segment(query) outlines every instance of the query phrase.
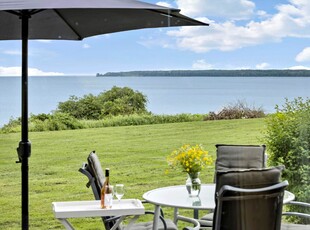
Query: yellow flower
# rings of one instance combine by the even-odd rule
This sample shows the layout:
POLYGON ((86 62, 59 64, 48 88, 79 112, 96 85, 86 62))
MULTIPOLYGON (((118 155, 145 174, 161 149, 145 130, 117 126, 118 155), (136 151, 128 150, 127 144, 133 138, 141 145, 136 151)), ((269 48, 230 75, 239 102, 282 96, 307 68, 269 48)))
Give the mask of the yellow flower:
POLYGON ((175 150, 167 157, 167 161, 169 166, 173 168, 178 167, 179 167, 184 171, 189 173, 193 173, 201 171, 204 167, 205 166, 210 165, 214 162, 212 158, 209 154, 207 150, 206 152, 201 145, 189 146, 191 145, 186 144, 175 150))

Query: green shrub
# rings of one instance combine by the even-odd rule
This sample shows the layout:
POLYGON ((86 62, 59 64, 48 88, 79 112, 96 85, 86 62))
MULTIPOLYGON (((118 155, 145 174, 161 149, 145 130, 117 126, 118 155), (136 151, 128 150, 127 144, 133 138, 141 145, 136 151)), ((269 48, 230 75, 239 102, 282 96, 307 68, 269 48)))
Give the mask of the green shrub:
MULTIPOLYGON (((68 114, 58 112, 54 114, 47 114, 31 115, 29 122, 29 130, 34 132, 35 131, 48 131, 63 130, 74 129, 91 128, 95 128, 117 126, 122 126, 145 125, 153 124, 172 123, 181 122, 202 121, 205 115, 195 114, 188 114, 166 115, 154 115, 150 113, 144 114, 119 115, 117 116, 109 116, 104 119, 96 120, 79 120, 75 118, 68 114)), ((13 132, 20 132, 20 119, 13 120, 12 118, 11 123, 2 128, 0 132, 6 133, 13 132)))
POLYGON ((60 102, 58 105, 57 111, 64 113, 70 114, 72 116, 78 119, 99 119, 101 114, 102 104, 101 106, 97 96, 90 94, 87 95, 85 95, 81 98, 79 98, 75 96, 70 96, 69 100, 68 100, 64 102, 60 102))
MULTIPOLYGON (((268 165, 284 165, 286 169, 283 173, 283 178, 288 180, 290 185, 288 189, 294 193, 298 201, 302 201, 310 203, 310 100, 308 99, 304 102, 302 98, 298 98, 291 101, 287 100, 283 108, 276 107, 276 113, 269 116, 267 120, 267 127, 265 135, 265 142, 268 148, 268 165)), ((300 211, 300 209, 291 208, 291 211, 300 211)))
POLYGON ((9 121, 7 125, 6 123, 1 129, 1 133, 11 133, 20 132, 21 130, 21 118, 15 118, 17 119, 12 118, 11 117, 9 121))
POLYGON ((98 120, 107 116, 127 115, 134 114, 140 114, 148 112, 146 109, 147 97, 140 92, 127 87, 122 88, 114 86, 112 89, 101 93, 97 97, 91 94, 85 95, 81 98, 75 96, 71 96, 68 100, 64 102, 60 102, 58 105, 57 111, 64 113, 67 113, 74 117, 78 119, 98 120))
POLYGON ((126 115, 112 116, 108 118, 100 120, 83 120, 82 122, 84 127, 91 128, 107 127, 116 126, 121 126, 144 125, 157 124, 168 123, 185 122, 198 121, 202 121, 205 115, 191 114, 164 115, 141 114, 134 114, 130 115, 126 115))
POLYGON ((253 106, 253 107, 248 106, 246 102, 242 101, 237 101, 236 103, 228 105, 224 107, 218 113, 212 112, 210 112, 208 116, 206 116, 204 120, 212 120, 233 119, 241 119, 258 118, 265 117, 265 115, 264 111, 261 107, 257 108, 253 106))
POLYGON ((102 104, 101 117, 109 116, 137 114, 147 113, 146 109, 147 97, 140 92, 127 87, 122 88, 114 86, 111 90, 102 93, 97 97, 102 104))
POLYGON ((54 114, 47 114, 31 115, 30 119, 29 120, 29 130, 32 131, 47 131, 64 130, 75 129, 79 129, 83 128, 82 124, 75 118, 68 114, 58 112, 54 114))

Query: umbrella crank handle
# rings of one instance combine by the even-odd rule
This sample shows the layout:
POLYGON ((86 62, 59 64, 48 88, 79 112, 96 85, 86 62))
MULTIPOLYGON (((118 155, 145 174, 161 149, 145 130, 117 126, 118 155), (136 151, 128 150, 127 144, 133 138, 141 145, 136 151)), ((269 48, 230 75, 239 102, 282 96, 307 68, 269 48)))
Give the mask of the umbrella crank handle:
POLYGON ((28 142, 24 142, 20 141, 19 143, 19 147, 17 147, 17 153, 19 160, 15 162, 18 163, 22 163, 22 160, 24 157, 29 158, 31 154, 31 142, 27 141, 28 142))
POLYGON ((22 163, 22 161, 19 151, 19 147, 16 148, 16 149, 18 157, 18 161, 15 162, 17 163, 22 163))

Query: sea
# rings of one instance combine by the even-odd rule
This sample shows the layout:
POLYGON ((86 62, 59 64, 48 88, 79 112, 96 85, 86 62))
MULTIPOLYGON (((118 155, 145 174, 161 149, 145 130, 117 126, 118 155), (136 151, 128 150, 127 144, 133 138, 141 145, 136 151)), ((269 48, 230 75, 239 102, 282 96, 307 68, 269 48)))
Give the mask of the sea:
MULTIPOLYGON (((155 114, 178 114, 182 113, 201 114, 205 114, 211 112, 218 112, 225 106, 233 105, 239 102, 245 103, 250 107, 261 108, 267 113, 273 113, 276 105, 282 106, 285 102, 285 98, 292 100, 297 97, 301 97, 306 98, 310 97, 310 77, 304 77, 208 77, 109 77, 83 76, 45 76, 43 77, 29 77, 28 92, 29 90, 29 114, 50 113, 57 109, 58 103, 68 100, 70 96, 82 97, 88 94, 97 95, 110 89, 114 86, 123 87, 127 86, 146 95, 148 100, 147 109, 155 114)), ((9 122, 10 119, 20 117, 21 111, 21 81, 20 77, 0 77, 0 127, 9 122)))

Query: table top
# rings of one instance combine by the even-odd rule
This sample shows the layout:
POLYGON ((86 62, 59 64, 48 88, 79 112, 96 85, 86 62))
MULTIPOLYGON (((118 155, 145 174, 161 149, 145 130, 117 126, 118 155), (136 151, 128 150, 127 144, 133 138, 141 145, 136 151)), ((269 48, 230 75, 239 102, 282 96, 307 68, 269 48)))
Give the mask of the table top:
POLYGON ((113 201, 113 205, 111 209, 102 209, 100 205, 100 200, 82 201, 53 202, 52 205, 53 211, 56 218, 67 218, 90 217, 102 216, 135 215, 141 215, 145 213, 145 209, 143 205, 140 200, 136 199, 123 199, 119 202, 116 200, 113 201))
POLYGON ((187 190, 185 185, 173 186, 160 188, 149 191, 143 194, 143 199, 151 203, 162 206, 166 206, 178 208, 193 209, 206 209, 211 210, 215 208, 214 193, 215 195, 215 184, 202 184, 200 194, 198 197, 189 197, 187 190))
MULTIPOLYGON (((189 197, 187 190, 185 185, 172 186, 155 189, 147 192, 143 194, 143 199, 149 202, 157 205, 177 208, 194 209, 198 209, 196 210, 202 209, 213 210, 215 207, 215 202, 214 198, 215 192, 215 184, 202 184, 200 193, 198 197, 189 197)), ((295 199, 295 195, 291 192, 285 191, 283 203, 286 203, 295 199)))

